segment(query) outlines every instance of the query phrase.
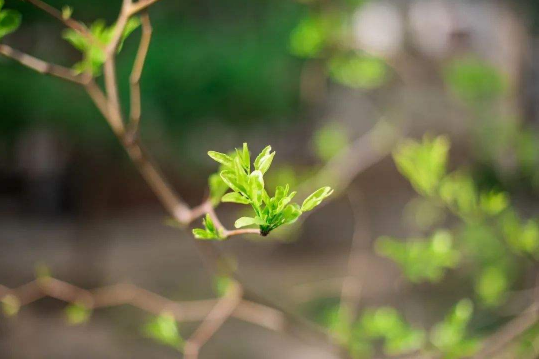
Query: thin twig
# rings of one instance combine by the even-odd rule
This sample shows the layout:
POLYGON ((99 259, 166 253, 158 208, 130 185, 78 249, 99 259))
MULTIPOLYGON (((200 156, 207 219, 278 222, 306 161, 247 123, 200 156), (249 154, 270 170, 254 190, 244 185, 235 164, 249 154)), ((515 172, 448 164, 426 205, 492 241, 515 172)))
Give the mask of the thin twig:
MULTIPOLYGON (((86 26, 79 22, 71 18, 65 18, 60 11, 46 3, 40 0, 23 0, 33 5, 42 10, 51 16, 55 18, 64 24, 68 27, 71 28, 89 39, 92 43, 97 43, 97 41, 87 28, 86 26)), ((97 45, 103 46, 101 43, 97 45)))
POLYGON ((83 84, 87 82, 87 78, 74 72, 72 69, 64 67, 60 65, 53 64, 42 60, 14 49, 8 45, 0 44, 0 54, 1 54, 16 61, 25 66, 42 74, 54 76, 72 82, 79 84, 83 84))
POLYGON ((349 254, 347 269, 348 276, 343 281, 341 293, 341 308, 351 319, 355 318, 361 294, 361 278, 359 278, 364 266, 364 262, 359 258, 362 248, 362 243, 368 242, 370 235, 366 218, 367 213, 362 202, 364 199, 359 190, 350 190, 348 195, 354 219, 354 229, 349 254))
POLYGON ((146 9, 161 0, 139 0, 139 1, 135 3, 130 7, 129 11, 129 15, 132 16, 146 9))
POLYGON ((129 131, 133 137, 137 136, 141 113, 141 101, 140 82, 141 76, 151 39, 152 32, 152 28, 149 15, 147 11, 144 11, 140 16, 142 27, 142 33, 138 50, 130 77, 131 93, 131 100, 130 104, 131 108, 130 113, 130 118, 129 131))
MULTIPOLYGON (((178 302, 169 299, 131 284, 119 284, 88 290, 57 279, 48 277, 35 280, 13 289, 0 285, 0 300, 9 295, 15 296, 20 306, 25 306, 45 297, 49 297, 69 303, 81 303, 89 309, 94 309, 130 305, 155 315, 159 315, 164 312, 170 312, 176 320, 181 322, 200 321, 208 318, 222 299, 214 299, 178 302)), ((285 327, 285 317, 281 312, 261 304, 245 300, 239 301, 231 313, 222 312, 218 315, 214 314, 211 318, 220 319, 223 314, 275 331, 283 331, 285 327)))
POLYGON ((492 335, 482 342, 482 348, 472 359, 483 359, 492 358, 509 344, 519 337, 534 325, 539 322, 539 302, 534 302, 531 306, 492 335))
POLYGON ((226 293, 217 303, 208 314, 204 320, 191 336, 185 343, 184 350, 185 359, 197 359, 199 354, 200 349, 215 333, 233 313, 241 301, 243 291, 241 285, 235 281, 231 286, 226 293))

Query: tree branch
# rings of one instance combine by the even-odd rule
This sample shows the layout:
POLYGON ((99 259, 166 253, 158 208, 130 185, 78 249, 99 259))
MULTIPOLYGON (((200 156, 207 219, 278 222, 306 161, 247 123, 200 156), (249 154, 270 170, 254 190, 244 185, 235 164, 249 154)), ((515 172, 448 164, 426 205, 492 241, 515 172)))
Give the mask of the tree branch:
POLYGON ((184 351, 185 359, 198 359, 200 349, 215 333, 233 313, 234 311, 241 302, 243 291, 241 286, 238 282, 234 282, 223 297, 219 300, 208 314, 204 320, 189 339, 185 342, 184 351))
POLYGON ((42 74, 54 76, 65 80, 79 84, 84 84, 89 80, 85 76, 76 74, 72 69, 50 63, 37 58, 19 51, 7 45, 0 44, 0 53, 4 56, 12 59, 29 68, 42 74))
POLYGON ((14 296, 21 307, 32 303, 42 298, 49 297, 69 303, 81 303, 90 309, 113 307, 124 305, 130 305, 155 315, 159 315, 164 312, 170 312, 178 322, 186 322, 206 320, 223 320, 230 316, 275 331, 283 331, 285 327, 285 318, 282 313, 272 308, 256 303, 241 299, 241 289, 231 288, 232 294, 240 300, 234 300, 235 305, 231 312, 228 305, 220 304, 224 298, 181 302, 174 301, 131 284, 119 284, 88 290, 54 278, 46 277, 32 281, 17 288, 11 289, 0 284, 0 301, 9 295, 14 296))
POLYGON ((141 76, 151 39, 152 32, 152 28, 149 15, 147 11, 144 11, 140 16, 142 27, 142 33, 138 50, 130 77, 131 92, 130 113, 130 120, 129 131, 133 138, 137 136, 141 113, 141 101, 140 82, 141 76))
POLYGON ((496 354, 503 350, 506 346, 519 337, 534 325, 539 322, 539 302, 534 302, 531 306, 492 335, 483 341, 482 348, 472 359, 485 359, 494 358, 496 354))
POLYGON ((129 15, 131 16, 142 11, 146 9, 152 5, 158 2, 160 0, 139 0, 139 1, 135 3, 130 7, 129 11, 129 15))
MULTIPOLYGON (((89 39, 91 42, 96 43, 97 41, 92 35, 89 31, 86 26, 79 22, 71 18, 64 18, 61 12, 55 8, 40 0, 22 0, 29 3, 42 10, 51 16, 55 18, 64 24, 68 27, 71 28, 89 39)), ((103 44, 98 44, 101 46, 103 44)))

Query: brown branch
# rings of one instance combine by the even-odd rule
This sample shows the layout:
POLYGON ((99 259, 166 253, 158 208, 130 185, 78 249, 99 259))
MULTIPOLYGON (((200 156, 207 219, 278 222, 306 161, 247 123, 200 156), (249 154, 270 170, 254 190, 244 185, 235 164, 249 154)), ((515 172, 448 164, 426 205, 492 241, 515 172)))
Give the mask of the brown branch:
POLYGON ((126 305, 130 305, 155 315, 159 315, 164 312, 170 312, 176 320, 182 322, 208 320, 213 321, 224 320, 230 316, 275 331, 283 331, 285 327, 285 318, 283 313, 264 305, 241 299, 241 287, 233 286, 225 298, 180 302, 174 301, 131 284, 119 284, 88 290, 54 278, 41 278, 12 289, 0 285, 0 300, 9 295, 14 296, 22 307, 45 297, 49 297, 69 303, 81 303, 90 309, 94 309, 126 305))
POLYGON ((185 359, 198 359, 199 352, 201 348, 215 333, 233 313, 236 308, 240 304, 243 292, 241 285, 235 281, 229 288, 227 292, 215 305, 198 328, 195 331, 189 339, 185 342, 184 351, 185 359))
POLYGON ((146 9, 152 5, 158 2, 160 0, 139 0, 139 1, 133 4, 129 9, 129 15, 132 16, 146 9))
MULTIPOLYGON (((40 0, 22 0, 29 3, 42 10, 51 16, 55 18, 64 24, 68 27, 71 28, 89 39, 93 44, 97 43, 97 41, 90 32, 85 25, 71 18, 64 18, 61 12, 55 8, 44 2, 40 0)), ((102 44, 98 44, 99 46, 103 46, 102 44)))
POLYGON ((226 230, 225 234, 227 238, 228 237, 234 236, 236 235, 253 234, 260 235, 260 229, 250 228, 246 228, 246 229, 226 230))
POLYGON ((131 92, 130 126, 129 130, 133 138, 137 136, 141 113, 141 101, 140 82, 141 76, 151 39, 152 32, 152 28, 149 15, 147 11, 146 11, 141 14, 140 18, 142 26, 142 34, 138 50, 130 77, 131 92))
POLYGON ((347 269, 348 276, 344 280, 342 285, 340 307, 351 320, 355 319, 357 312, 357 308, 361 295, 361 280, 358 275, 364 270, 364 262, 359 258, 362 248, 362 243, 369 243, 370 234, 368 229, 368 225, 366 219, 367 212, 364 207, 363 203, 364 199, 361 193, 357 190, 351 190, 348 194, 348 198, 352 209, 354 220, 354 231, 352 237, 352 242, 350 248, 347 269))
POLYGON ((519 337, 534 325, 539 322, 539 302, 535 302, 530 307, 482 342, 482 348, 472 359, 484 359, 493 358, 509 344, 519 337))
POLYGON ((8 45, 0 44, 0 54, 6 57, 10 58, 31 69, 45 75, 50 75, 72 82, 79 84, 83 84, 87 82, 87 78, 74 72, 72 69, 64 67, 60 65, 53 64, 42 60, 14 49, 8 45))

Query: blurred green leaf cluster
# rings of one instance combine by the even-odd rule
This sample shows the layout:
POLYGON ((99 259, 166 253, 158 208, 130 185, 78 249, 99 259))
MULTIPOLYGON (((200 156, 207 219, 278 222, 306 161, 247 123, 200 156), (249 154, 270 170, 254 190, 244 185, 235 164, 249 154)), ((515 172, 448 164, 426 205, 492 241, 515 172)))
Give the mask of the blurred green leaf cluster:
POLYGON ((9 9, 3 9, 4 0, 0 0, 0 39, 9 34, 17 30, 21 23, 22 18, 21 14, 17 11, 9 9))
POLYGON ((468 299, 462 299, 453 307, 443 320, 433 325, 428 332, 410 325, 396 309, 392 307, 367 308, 362 311, 357 320, 353 319, 343 306, 332 306, 326 313, 323 319, 323 324, 337 341, 349 350, 351 357, 359 359, 372 357, 376 350, 376 345, 380 343, 385 354, 389 356, 399 356, 414 353, 447 359, 458 359, 472 356, 480 347, 480 340, 476 337, 470 337, 469 325, 473 312, 473 302, 468 299))
POLYGON ((350 141, 345 128, 337 122, 331 122, 316 131, 313 137, 312 142, 313 147, 316 154, 322 161, 326 162, 338 154, 347 147, 350 141))
POLYGON ((448 315, 439 323, 434 326, 430 332, 430 339, 433 345, 443 354, 443 358, 448 359, 453 359, 469 357, 475 353, 479 348, 479 340, 476 338, 469 338, 467 328, 473 313, 473 302, 467 298, 459 301, 448 315))
POLYGON ((323 60, 326 66, 328 75, 336 82, 349 87, 368 90, 378 88, 387 82, 388 76, 388 65, 381 59, 352 49, 349 43, 352 36, 351 31, 351 17, 366 1, 335 1, 330 8, 323 6, 317 1, 313 1, 306 4, 308 11, 299 21, 290 34, 289 48, 292 54, 301 58, 323 60))
POLYGON ((453 60, 448 64, 444 70, 444 80, 454 94, 463 100, 472 103, 480 101, 491 100, 497 98, 503 94, 506 89, 506 84, 504 78, 500 75, 499 71, 492 66, 479 59, 471 57, 466 57, 453 60))
MULTIPOLYGON (((95 76, 101 75, 101 69, 106 59, 105 47, 111 42, 115 31, 115 25, 107 27, 104 20, 97 20, 90 26, 89 31, 95 41, 93 41, 87 36, 73 29, 65 29, 62 35, 64 39, 70 43, 83 54, 83 61, 76 63, 73 67, 77 73, 89 73, 95 76)), ((133 17, 128 20, 121 36, 117 51, 120 52, 127 37, 136 29, 140 26, 140 21, 138 17, 133 17)), ((63 14, 69 12, 64 10, 63 14)))
POLYGON ((408 279, 413 282, 419 282, 427 280, 432 282, 436 282, 442 279, 446 269, 454 268, 459 264, 460 252, 454 248, 452 236, 450 232, 443 230, 437 230, 429 240, 419 239, 416 240, 410 239, 404 242, 387 237, 382 237, 377 240, 376 245, 376 249, 378 253, 391 259, 399 265, 408 279))
MULTIPOLYGON (((411 183, 421 196, 422 207, 435 210, 436 214, 416 226, 421 230, 426 232, 433 227, 441 225, 441 220, 446 217, 439 211, 447 210, 461 221, 448 231, 435 228, 429 240, 408 239, 405 243, 388 237, 382 237, 377 240, 376 246, 379 253, 390 258, 399 264, 406 276, 413 282, 427 281, 439 281, 443 276, 445 270, 455 268, 460 263, 472 268, 470 281, 473 285, 473 289, 483 305, 487 307, 496 307, 503 303, 516 278, 518 272, 528 264, 528 259, 537 259, 539 255, 539 225, 535 219, 522 220, 511 206, 508 193, 491 188, 481 189, 469 172, 462 170, 447 172, 449 141, 443 136, 434 139, 426 135, 422 141, 406 140, 397 147, 393 154, 398 169, 411 183)), ((415 211, 421 209, 416 206, 415 211)))

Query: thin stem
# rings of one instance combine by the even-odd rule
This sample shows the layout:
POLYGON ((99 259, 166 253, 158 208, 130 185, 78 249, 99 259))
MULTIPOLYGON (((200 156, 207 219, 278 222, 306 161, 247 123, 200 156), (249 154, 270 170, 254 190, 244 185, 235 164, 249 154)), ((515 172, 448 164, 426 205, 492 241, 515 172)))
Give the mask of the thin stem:
POLYGON ((130 7, 129 11, 129 15, 131 16, 144 10, 161 0, 139 0, 139 1, 135 3, 130 7))
POLYGON ((141 114, 141 101, 140 82, 141 76, 151 39, 152 32, 152 28, 149 15, 147 11, 144 11, 140 16, 142 27, 142 34, 138 50, 130 77, 131 93, 131 97, 130 124, 130 128, 129 128, 134 138, 138 132, 141 114))
POLYGON ((360 259, 359 255, 362 249, 362 243, 368 243, 370 236, 366 219, 367 213, 362 202, 364 199, 360 192, 356 190, 350 190, 348 196, 354 219, 354 230, 349 255, 347 269, 348 276, 344 280, 342 284, 341 297, 341 310, 345 311, 345 314, 352 319, 356 317, 357 308, 361 295, 361 280, 357 275, 362 272, 365 263, 360 259))
POLYGON ((520 336, 534 325, 539 322, 539 301, 535 301, 530 307, 493 334, 482 343, 482 348, 472 359, 482 359, 493 358, 510 343, 520 336))
MULTIPOLYGON (((33 5, 42 10, 51 16, 55 18, 64 24, 68 27, 71 28, 89 39, 91 42, 96 43, 97 41, 92 35, 85 25, 71 18, 64 18, 61 12, 55 8, 44 2, 40 0, 23 0, 33 5)), ((102 43, 98 45, 103 46, 102 43)))
POLYGON ((79 84, 83 84, 88 81, 86 77, 81 75, 76 74, 73 70, 65 67, 47 62, 14 49, 8 45, 0 44, 0 54, 12 59, 29 68, 42 74, 54 76, 65 80, 79 84))
POLYGON ((255 234, 260 235, 260 230, 258 229, 252 228, 248 228, 246 229, 240 229, 232 230, 228 230, 225 232, 227 237, 238 235, 251 234, 255 234))
MULTIPOLYGON (((206 320, 223 299, 211 299, 180 302, 174 301, 131 284, 124 283, 88 290, 79 287, 64 281, 49 277, 37 279, 13 289, 0 285, 0 300, 10 295, 16 298, 20 306, 25 306, 45 297, 49 297, 69 303, 81 303, 90 309, 95 309, 113 307, 124 305, 130 305, 155 315, 159 315, 164 312, 170 312, 178 322, 186 322, 206 320)), ((220 310, 218 314, 214 313, 210 319, 220 319, 222 315, 232 316, 243 321, 257 325, 270 330, 284 331, 286 319, 282 313, 272 308, 246 300, 242 300, 240 295, 240 300, 231 313, 220 310)))
POLYGON ((204 320, 189 339, 185 342, 184 351, 185 359, 198 359, 200 349, 215 333, 234 312, 234 311, 241 302, 243 291, 241 286, 238 282, 234 282, 223 297, 219 300, 208 314, 204 320))

